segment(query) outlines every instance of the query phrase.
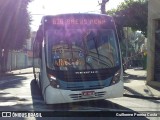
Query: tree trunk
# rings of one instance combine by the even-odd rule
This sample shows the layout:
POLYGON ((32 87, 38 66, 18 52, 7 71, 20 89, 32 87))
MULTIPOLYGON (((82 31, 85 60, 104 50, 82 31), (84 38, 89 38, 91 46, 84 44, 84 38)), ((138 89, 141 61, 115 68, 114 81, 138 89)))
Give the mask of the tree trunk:
POLYGON ((106 11, 105 7, 106 3, 110 0, 102 0, 101 7, 101 12, 102 14, 106 14, 106 11))

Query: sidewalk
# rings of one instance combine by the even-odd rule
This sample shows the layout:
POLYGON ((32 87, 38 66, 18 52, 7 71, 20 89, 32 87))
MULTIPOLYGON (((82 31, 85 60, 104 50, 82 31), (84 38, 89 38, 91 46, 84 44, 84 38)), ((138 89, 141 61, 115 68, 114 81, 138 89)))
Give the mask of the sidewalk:
POLYGON ((33 67, 31 67, 27 68, 21 69, 9 71, 5 73, 0 73, 0 77, 5 76, 19 75, 22 74, 32 74, 33 72, 33 67))
POLYGON ((146 70, 134 69, 127 69, 126 72, 125 70, 126 74, 124 73, 124 96, 131 97, 145 98, 152 99, 156 99, 160 100, 160 87, 155 89, 155 88, 152 87, 148 85, 146 85, 146 78, 147 74, 146 70))

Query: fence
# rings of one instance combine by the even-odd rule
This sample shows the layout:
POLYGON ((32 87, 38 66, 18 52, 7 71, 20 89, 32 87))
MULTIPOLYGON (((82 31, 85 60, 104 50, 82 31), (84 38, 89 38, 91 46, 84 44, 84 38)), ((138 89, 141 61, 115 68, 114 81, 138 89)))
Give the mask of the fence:
POLYGON ((26 52, 20 51, 10 51, 8 55, 7 65, 7 69, 8 71, 18 69, 26 68, 32 66, 32 58, 29 58, 26 52))

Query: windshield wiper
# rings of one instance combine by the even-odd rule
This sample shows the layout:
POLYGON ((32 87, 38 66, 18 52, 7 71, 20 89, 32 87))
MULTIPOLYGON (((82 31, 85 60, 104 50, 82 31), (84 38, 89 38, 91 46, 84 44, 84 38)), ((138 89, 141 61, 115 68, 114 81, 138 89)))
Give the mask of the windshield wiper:
POLYGON ((95 47, 98 57, 99 60, 99 54, 98 47, 96 43, 97 43, 95 39, 95 37, 93 37, 93 42, 94 40, 95 47))
MULTIPOLYGON (((113 63, 108 57, 101 54, 98 55, 101 56, 107 59, 111 64, 112 66, 113 64, 113 63)), ((89 51, 91 53, 96 54, 98 54, 92 51, 89 51)), ((99 60, 103 61, 105 60, 102 60, 99 58, 98 57, 99 60)))
MULTIPOLYGON (((111 67, 113 66, 109 64, 105 61, 92 55, 88 55, 90 56, 94 59, 93 60, 99 61, 97 62, 100 63, 107 66, 107 67, 111 67)), ((95 52, 95 54, 96 54, 96 53, 95 52)))

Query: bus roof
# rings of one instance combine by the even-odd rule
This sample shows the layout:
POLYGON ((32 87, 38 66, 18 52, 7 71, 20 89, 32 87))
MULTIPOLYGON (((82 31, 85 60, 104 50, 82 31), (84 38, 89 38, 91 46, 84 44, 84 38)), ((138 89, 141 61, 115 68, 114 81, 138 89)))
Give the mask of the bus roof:
POLYGON ((105 14, 91 13, 65 13, 67 14, 62 14, 50 15, 46 15, 42 17, 41 22, 42 24, 42 20, 43 21, 48 18, 56 17, 69 16, 101 16, 112 19, 112 16, 107 15, 105 14))
POLYGON ((44 15, 42 18, 42 19, 46 17, 52 17, 57 16, 61 16, 70 15, 68 16, 73 15, 91 15, 95 16, 93 15, 97 16, 95 15, 99 16, 103 16, 110 17, 112 16, 104 14, 92 13, 66 13, 64 14, 49 15, 44 15))

